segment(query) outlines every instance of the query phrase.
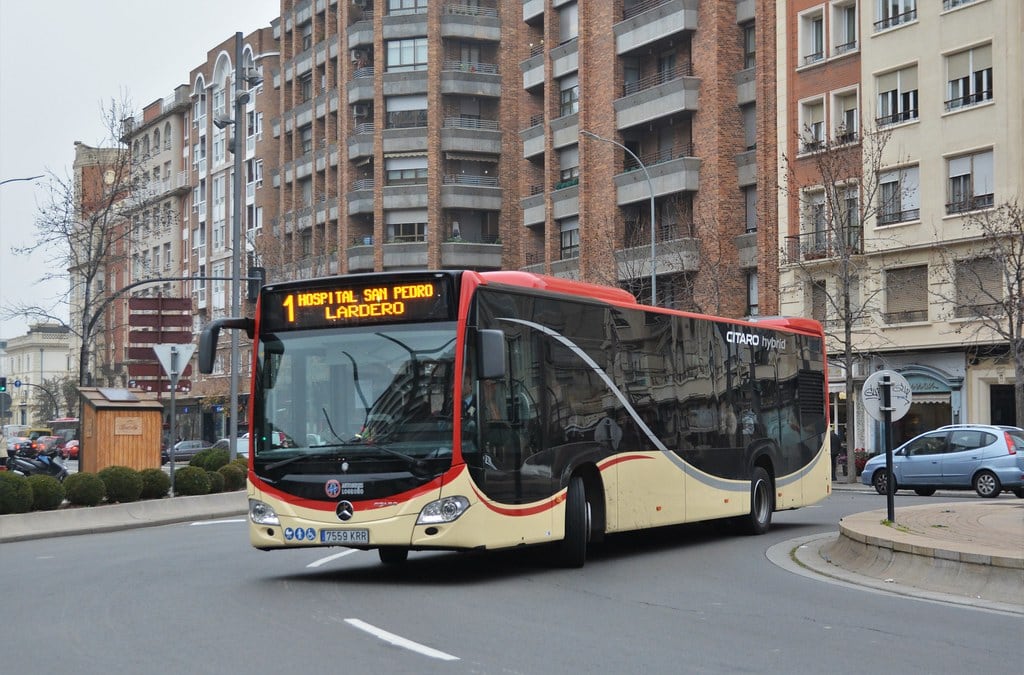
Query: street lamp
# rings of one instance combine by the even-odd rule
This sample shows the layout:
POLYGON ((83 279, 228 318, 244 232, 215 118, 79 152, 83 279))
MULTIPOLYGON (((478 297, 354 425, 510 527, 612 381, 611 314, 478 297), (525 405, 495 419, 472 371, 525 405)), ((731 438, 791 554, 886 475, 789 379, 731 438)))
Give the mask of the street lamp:
POLYGON ((36 176, 13 178, 0 180, 0 185, 18 181, 30 181, 45 177, 43 175, 36 175, 36 176))
POLYGON ((624 145, 612 139, 604 137, 587 130, 580 130, 580 135, 592 138, 596 140, 609 143, 622 149, 637 162, 645 176, 649 191, 650 207, 650 226, 651 300, 652 305, 657 305, 656 280, 657 271, 656 258, 656 236, 655 213, 655 194, 652 180, 645 164, 637 155, 624 145))

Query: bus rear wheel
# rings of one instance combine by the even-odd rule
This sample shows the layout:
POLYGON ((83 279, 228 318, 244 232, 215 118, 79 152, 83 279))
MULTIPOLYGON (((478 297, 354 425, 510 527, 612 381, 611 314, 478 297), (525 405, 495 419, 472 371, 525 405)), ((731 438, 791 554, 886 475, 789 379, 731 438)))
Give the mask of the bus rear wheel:
POLYGON ((739 523, 743 532, 750 535, 758 535, 766 533, 770 526, 774 506, 772 482, 766 470, 759 466, 754 468, 751 483, 751 504, 749 514, 741 518, 739 523))
POLYGON ((379 558, 382 563, 388 565, 395 565, 405 563, 408 557, 408 549, 403 547, 391 546, 385 546, 378 549, 379 558))
POLYGON ((572 568, 580 568, 585 564, 587 545, 590 538, 591 522, 591 513, 583 480, 579 475, 571 478, 567 489, 565 523, 565 537, 559 545, 558 560, 563 567, 572 568))

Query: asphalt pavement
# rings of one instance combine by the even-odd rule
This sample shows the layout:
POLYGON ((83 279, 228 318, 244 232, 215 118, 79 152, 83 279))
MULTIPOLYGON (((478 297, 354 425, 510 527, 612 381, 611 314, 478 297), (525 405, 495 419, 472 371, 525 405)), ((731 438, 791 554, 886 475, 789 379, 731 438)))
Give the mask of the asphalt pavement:
MULTIPOLYGON (((961 499, 898 508, 895 523, 888 523, 886 508, 850 515, 839 521, 838 531, 777 544, 776 562, 785 566, 794 560, 805 570, 845 582, 908 595, 979 605, 1024 615, 1024 500, 1006 495, 992 500, 961 499)), ((200 496, 178 497, 119 504, 0 515, 0 543, 42 538, 94 533, 191 521, 244 516, 247 509, 246 491, 200 496)), ((836 482, 832 492, 874 492, 872 487, 836 482)))

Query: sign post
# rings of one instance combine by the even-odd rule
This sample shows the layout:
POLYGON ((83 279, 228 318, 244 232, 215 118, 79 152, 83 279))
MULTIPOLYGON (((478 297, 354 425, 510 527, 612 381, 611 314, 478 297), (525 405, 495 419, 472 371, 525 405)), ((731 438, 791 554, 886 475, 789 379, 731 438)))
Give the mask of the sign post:
POLYGON ((892 422, 901 419, 908 412, 912 399, 912 390, 906 379, 897 372, 889 370, 881 370, 874 373, 865 380, 863 391, 863 403, 868 414, 875 419, 883 422, 883 443, 886 456, 886 477, 887 517, 890 522, 894 522, 894 493, 895 479, 893 473, 892 422))
POLYGON ((153 346, 153 350, 170 381, 171 390, 168 450, 171 489, 171 495, 174 495, 175 446, 176 438, 176 393, 179 376, 190 359, 195 349, 195 344, 175 344, 157 344, 153 346))

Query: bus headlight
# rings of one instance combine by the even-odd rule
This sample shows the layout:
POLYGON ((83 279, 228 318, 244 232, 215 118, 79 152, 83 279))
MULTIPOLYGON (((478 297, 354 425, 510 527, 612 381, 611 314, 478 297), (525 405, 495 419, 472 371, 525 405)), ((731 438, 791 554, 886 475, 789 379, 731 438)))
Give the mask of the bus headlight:
POLYGON ((417 525, 448 523, 453 522, 463 514, 470 506, 468 499, 462 496, 451 496, 429 503, 421 511, 417 520, 417 525))
POLYGON ((261 525, 280 525, 279 519, 273 508, 264 502, 249 499, 249 516, 252 522, 261 525))

